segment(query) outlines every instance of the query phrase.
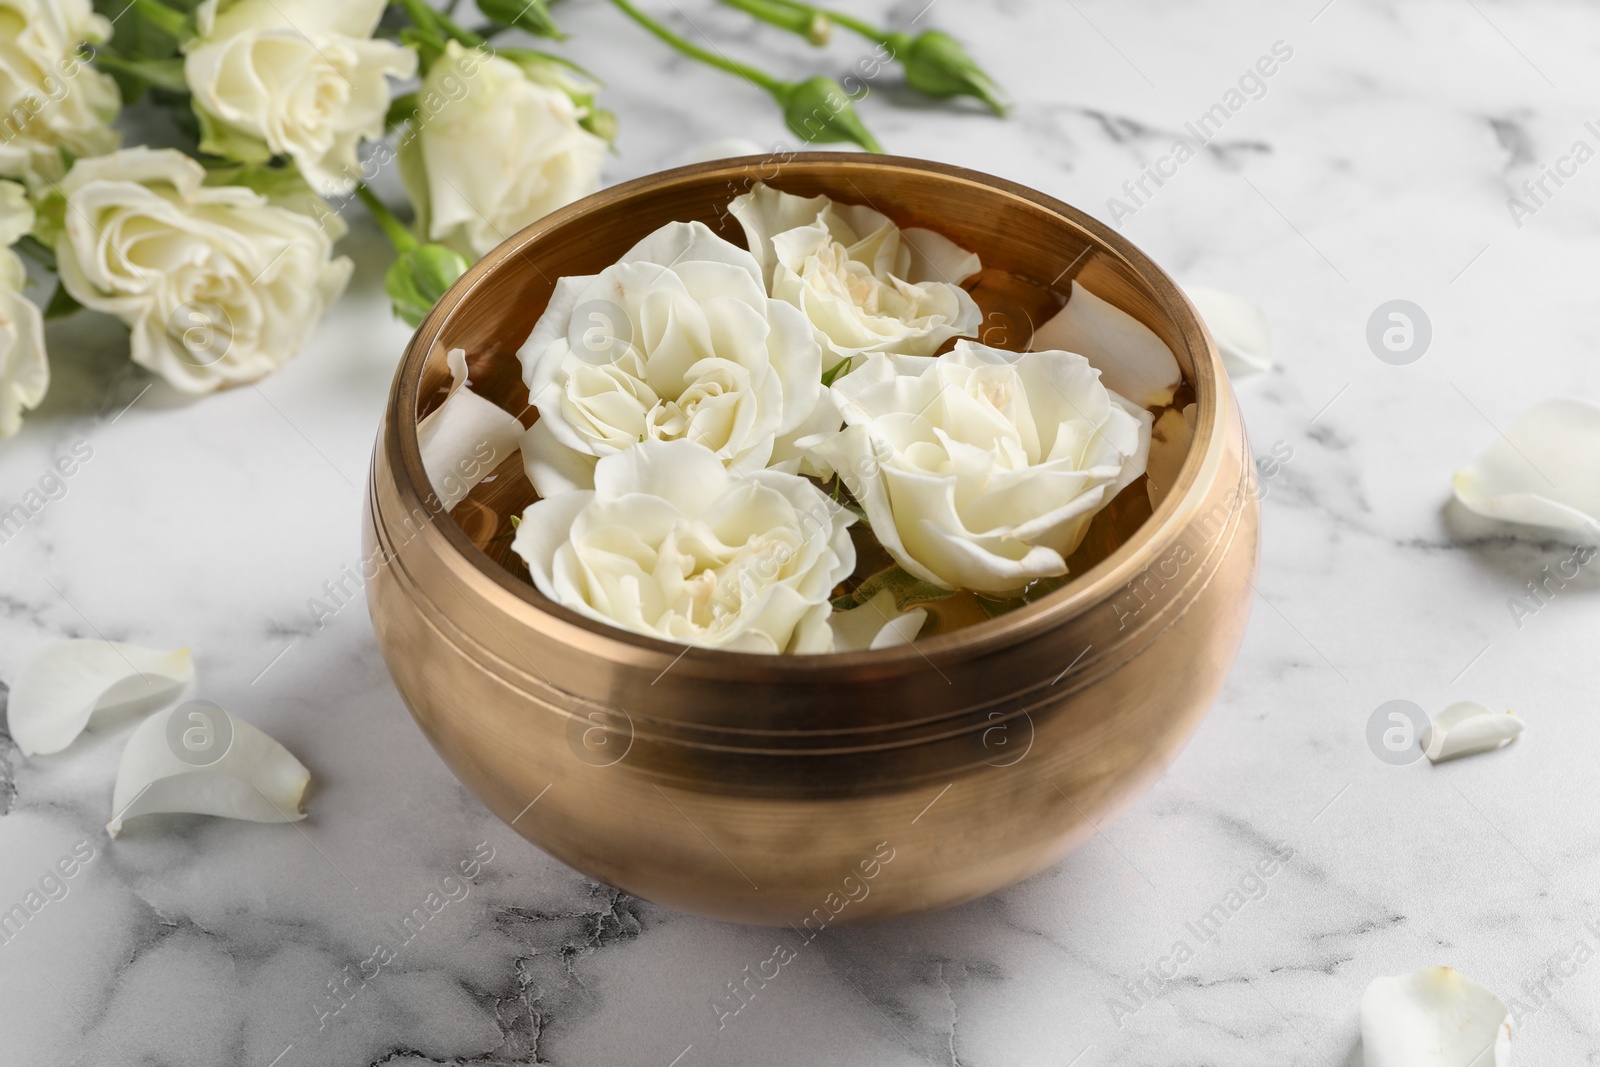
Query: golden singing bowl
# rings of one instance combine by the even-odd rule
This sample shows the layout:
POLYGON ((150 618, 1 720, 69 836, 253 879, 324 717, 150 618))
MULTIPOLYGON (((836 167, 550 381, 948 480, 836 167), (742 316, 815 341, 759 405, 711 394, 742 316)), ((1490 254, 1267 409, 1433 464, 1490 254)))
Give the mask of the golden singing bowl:
POLYGON ((367 584, 374 630, 400 693, 438 753, 485 805, 543 850, 591 877, 671 908, 732 921, 819 926, 921 912, 977 898, 1054 864, 1150 785, 1173 760, 1214 698, 1238 649, 1252 597, 1260 518, 1249 448, 1221 362, 1195 310, 1172 280, 1121 236, 1072 207, 1008 180, 933 162, 849 152, 724 160, 652 175, 605 190, 545 218, 499 246, 457 282, 418 329, 397 372, 373 458, 364 537, 377 574, 367 584), (420 461, 416 422, 446 395, 448 348, 466 349, 475 388, 532 423, 516 355, 561 276, 599 272, 639 239, 670 220, 702 220, 738 245, 745 241, 725 205, 753 182, 873 206, 903 226, 930 226, 979 254, 986 269, 972 293, 985 313, 984 341, 1019 348, 1076 279, 1150 326, 1176 353, 1198 408, 1194 439, 1174 489, 1132 535, 1058 591, 1010 613, 888 650, 817 656, 772 656, 690 648, 600 625, 545 599, 509 550, 509 519, 535 498, 513 454, 450 515, 440 514, 420 461))

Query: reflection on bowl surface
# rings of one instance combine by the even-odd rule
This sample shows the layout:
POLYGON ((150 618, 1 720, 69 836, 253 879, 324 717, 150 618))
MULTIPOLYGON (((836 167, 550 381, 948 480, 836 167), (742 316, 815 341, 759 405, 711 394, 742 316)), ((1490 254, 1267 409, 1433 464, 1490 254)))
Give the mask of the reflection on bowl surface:
POLYGON ((1176 756, 1218 691, 1245 629, 1257 556, 1258 512, 1247 441, 1217 353, 1179 287, 1119 235, 1065 204, 1000 178, 924 161, 838 152, 698 164, 613 187, 544 219, 493 251, 454 286, 417 332, 398 371, 374 456, 366 519, 367 548, 387 561, 367 585, 376 634, 400 692, 437 751, 483 802, 539 847, 590 876, 669 907, 730 920, 815 928, 948 906, 1006 886, 1060 859, 1152 782, 1176 756), (1073 278, 1144 322, 1175 351, 1198 409, 1194 442, 1172 493, 1125 538, 1109 536, 1096 556, 1074 559, 1074 581, 1017 611, 886 651, 819 656, 764 656, 685 648, 596 624, 542 598, 508 550, 508 519, 534 498, 514 454, 450 516, 436 515, 417 447, 415 423, 444 396, 447 349, 467 350, 475 388, 531 423, 516 354, 562 275, 595 273, 664 222, 699 219, 742 245, 726 203, 758 180, 795 193, 869 204, 904 226, 933 227, 980 255, 986 267, 976 289, 988 344, 1017 348, 1060 304, 1073 278))

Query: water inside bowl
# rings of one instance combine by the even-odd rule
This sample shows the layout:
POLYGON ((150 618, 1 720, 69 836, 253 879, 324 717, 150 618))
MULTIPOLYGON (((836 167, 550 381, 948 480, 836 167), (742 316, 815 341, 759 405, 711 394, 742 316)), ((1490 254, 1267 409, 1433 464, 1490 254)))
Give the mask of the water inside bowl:
MULTIPOLYGON (((1147 475, 1141 475, 1095 516, 1080 546, 1067 559, 1068 575, 1036 581, 1015 598, 997 599, 966 592, 924 605, 930 616, 920 635, 929 636, 978 623, 1053 593, 1112 554, 1153 514, 1147 475)), ((1064 306, 1072 278, 1063 275, 1049 284, 998 268, 986 267, 965 285, 984 315, 977 340, 993 347, 1014 350, 1025 348, 1034 330, 1064 306)), ((514 529, 511 521, 539 497, 524 473, 520 453, 505 459, 458 504, 451 515, 472 542, 497 564, 524 581, 529 581, 527 567, 511 548, 514 529)), ((495 349, 467 354, 470 386, 531 427, 538 414, 529 404, 516 351, 495 349)), ((855 572, 834 592, 846 594, 893 562, 860 523, 852 528, 859 558, 855 572)), ((1154 442, 1151 449, 1169 448, 1168 462, 1177 467, 1187 449, 1187 441, 1154 442)), ((446 378, 420 406, 419 418, 443 402, 450 386, 446 378)), ((1179 410, 1195 401, 1193 387, 1185 380, 1170 407, 1179 410)))

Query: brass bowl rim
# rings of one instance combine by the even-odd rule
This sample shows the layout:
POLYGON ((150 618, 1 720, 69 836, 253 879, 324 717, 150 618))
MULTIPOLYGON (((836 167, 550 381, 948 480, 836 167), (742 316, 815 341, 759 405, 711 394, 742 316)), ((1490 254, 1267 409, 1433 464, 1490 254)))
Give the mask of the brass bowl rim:
MULTIPOLYGON (((1191 445, 1174 486, 1137 532, 1107 558, 1040 600, 980 623, 890 649, 806 655, 772 655, 681 644, 639 634, 590 619, 545 597, 533 583, 520 579, 484 553, 445 512, 428 524, 469 565, 478 594, 491 597, 496 588, 536 611, 583 630, 611 646, 602 654, 636 660, 643 654, 676 662, 690 649, 699 665, 723 665, 736 675, 756 671, 771 680, 816 681, 818 672, 949 662, 1006 647, 1064 623, 1103 602, 1163 556, 1189 522, 1196 505, 1192 495, 1203 468, 1227 447, 1219 432, 1226 377, 1220 356, 1198 313, 1176 282, 1125 237, 1081 210, 1020 183, 972 169, 913 157, 847 152, 785 152, 783 164, 831 164, 885 173, 904 170, 935 174, 1013 198, 1061 216, 1105 252, 1121 259, 1152 291, 1161 310, 1169 316, 1189 353, 1197 414, 1191 445)), ((660 171, 610 186, 541 218, 497 246, 454 283, 413 333, 398 367, 385 410, 387 425, 378 446, 390 448, 397 493, 405 512, 424 506, 419 486, 432 488, 422 466, 416 416, 423 367, 446 325, 486 277, 545 234, 581 220, 590 211, 662 185, 721 175, 732 181, 751 178, 750 167, 772 163, 771 153, 727 158, 660 171)), ((781 174, 768 182, 781 188, 781 174)))

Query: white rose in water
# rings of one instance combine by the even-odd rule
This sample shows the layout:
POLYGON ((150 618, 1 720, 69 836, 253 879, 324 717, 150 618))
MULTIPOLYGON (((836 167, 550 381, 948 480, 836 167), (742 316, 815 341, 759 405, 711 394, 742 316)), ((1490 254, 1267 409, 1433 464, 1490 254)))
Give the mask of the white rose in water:
POLYGON ((780 463, 798 467, 793 438, 840 425, 821 382, 821 351, 801 312, 765 295, 754 258, 697 222, 668 224, 633 247, 615 264, 596 275, 559 278, 546 310, 519 353, 531 399, 541 416, 524 438, 522 448, 530 481, 542 496, 592 486, 595 461, 645 440, 687 439, 708 447, 724 465, 749 473, 780 463))
POLYGON ((1084 356, 1061 351, 1015 353, 964 340, 940 358, 875 355, 832 387, 847 426, 841 431, 799 442, 834 468, 863 507, 875 537, 906 571, 935 585, 987 593, 1015 593, 1035 579, 1066 574, 1065 559, 1080 542, 1094 514, 1144 471, 1151 433, 1150 414, 1104 387, 1084 356))
POLYGON ((62 149, 78 157, 103 154, 116 148, 119 136, 109 127, 120 107, 120 94, 111 77, 89 66, 84 42, 99 43, 110 38, 111 22, 94 12, 89 0, 0 0, 0 176, 23 179, 34 185, 59 179, 64 171, 62 149))
POLYGON ((733 473, 708 449, 690 440, 650 440, 600 460, 594 471, 594 489, 572 492, 530 504, 511 545, 527 563, 534 583, 545 596, 590 618, 645 635, 693 645, 763 653, 819 653, 833 650, 829 598, 835 586, 853 571, 856 556, 847 528, 855 519, 804 478, 773 470, 733 473))
POLYGON ((729 210, 739 220, 771 295, 802 310, 831 355, 824 361, 828 368, 844 359, 878 351, 930 357, 951 337, 976 334, 983 318, 977 305, 959 283, 981 270, 980 259, 934 231, 914 228, 901 230, 885 216, 868 206, 838 204, 823 196, 802 198, 759 184, 733 200, 729 210))
POLYGON ((384 0, 236 0, 227 4, 206 0, 195 13, 201 37, 187 47, 183 73, 202 123, 205 150, 243 162, 262 162, 274 155, 289 155, 303 175, 321 194, 350 193, 359 177, 356 150, 360 141, 382 138, 390 100, 389 77, 406 78, 416 73, 417 53, 392 41, 370 39, 386 6, 384 0))
POLYGON ((198 393, 257 380, 299 353, 327 308, 342 292, 352 270, 349 259, 332 257, 332 237, 324 226, 307 216, 269 204, 263 196, 239 186, 203 187, 204 168, 181 152, 140 147, 77 163, 60 186, 66 195, 65 228, 56 245, 60 278, 70 294, 86 307, 116 315, 130 326, 132 358, 184 392, 198 393))
POLYGON ((9 246, 32 229, 33 212, 21 186, 9 181, 0 181, 0 438, 12 436, 21 427, 21 410, 35 408, 45 395, 49 380, 41 312, 21 292, 27 280, 23 264, 9 246))
POLYGON ((443 58, 429 70, 418 93, 419 111, 413 134, 401 143, 401 173, 427 237, 480 257, 529 224, 598 189, 607 142, 578 125, 583 115, 565 91, 530 80, 516 63, 497 57, 484 57, 451 41, 443 58))

